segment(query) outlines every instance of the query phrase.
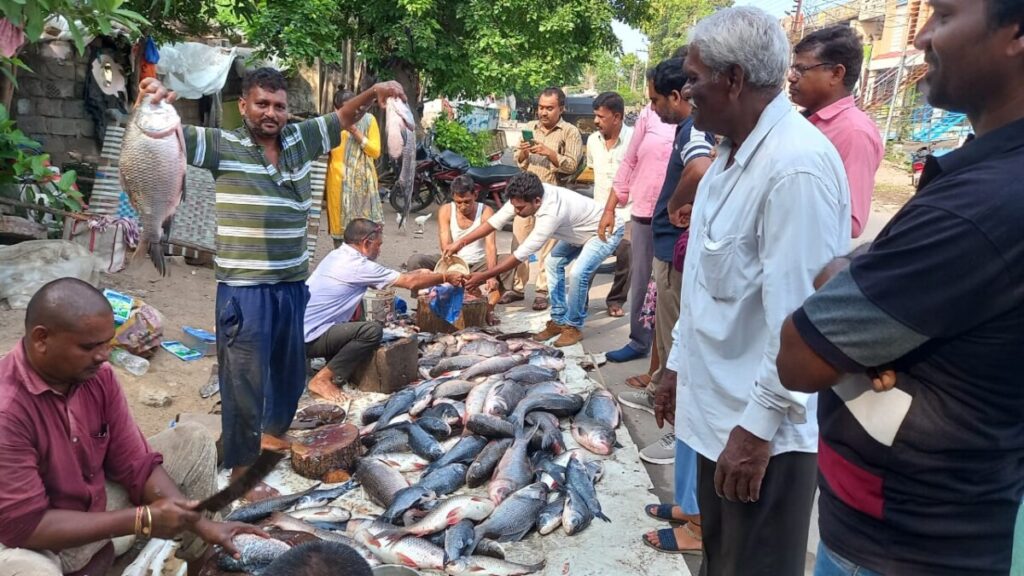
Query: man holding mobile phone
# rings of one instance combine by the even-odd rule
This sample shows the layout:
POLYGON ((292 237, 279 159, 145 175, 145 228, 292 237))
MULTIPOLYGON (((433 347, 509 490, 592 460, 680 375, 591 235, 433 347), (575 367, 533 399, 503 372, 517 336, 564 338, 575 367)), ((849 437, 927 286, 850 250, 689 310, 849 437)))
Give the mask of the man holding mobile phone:
MULTIPOLYGON (((516 150, 515 158, 519 167, 538 176, 544 184, 562 185, 576 172, 583 155, 582 138, 578 129, 562 119, 565 105, 565 93, 557 87, 548 87, 542 91, 538 99, 537 118, 523 133, 523 139, 516 150)), ((536 295, 532 306, 534 310, 548 309, 548 290, 545 260, 554 245, 554 241, 547 241, 537 255, 540 271, 536 284, 536 295)), ((517 267, 512 288, 505 293, 499 303, 505 304, 525 299, 525 286, 529 280, 529 261, 524 261, 517 267)), ((513 221, 513 252, 533 230, 535 217, 517 217, 513 221)))

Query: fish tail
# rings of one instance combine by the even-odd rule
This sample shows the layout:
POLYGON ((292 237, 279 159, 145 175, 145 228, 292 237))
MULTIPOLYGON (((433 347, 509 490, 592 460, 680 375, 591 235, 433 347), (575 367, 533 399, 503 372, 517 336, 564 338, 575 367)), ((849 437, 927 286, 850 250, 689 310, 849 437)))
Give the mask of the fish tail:
POLYGON ((595 517, 596 517, 606 522, 612 522, 610 521, 612 520, 601 511, 599 510, 594 512, 595 517))
POLYGON ((131 264, 133 268, 141 267, 143 261, 143 255, 147 255, 161 276, 167 276, 166 262, 161 249, 162 247, 160 242, 150 242, 152 241, 144 236, 139 239, 139 243, 132 257, 131 264))

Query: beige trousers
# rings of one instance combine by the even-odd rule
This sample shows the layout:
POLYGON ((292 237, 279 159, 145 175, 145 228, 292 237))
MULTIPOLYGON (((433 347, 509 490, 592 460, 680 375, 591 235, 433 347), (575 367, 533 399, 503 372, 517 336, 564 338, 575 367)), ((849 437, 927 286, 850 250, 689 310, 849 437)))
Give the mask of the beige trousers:
MULTIPOLYGON (((188 499, 202 500, 216 492, 216 469, 217 455, 215 441, 201 424, 185 423, 163 431, 147 440, 151 447, 164 456, 163 467, 188 499)), ((108 539, 55 553, 47 551, 6 548, 0 543, 0 576, 56 576, 77 571, 85 567, 94 556, 108 544, 108 539)), ((179 557, 187 561, 201 558, 207 544, 191 533, 185 533, 180 538, 179 557)), ((112 482, 106 482, 107 511, 123 509, 132 505, 124 488, 112 482)), ((134 542, 134 536, 114 538, 115 552, 119 555, 128 550, 134 542)))
POLYGON ((652 263, 657 290, 657 297, 655 315, 656 346, 659 359, 659 366, 647 388, 648 392, 655 392, 662 373, 665 369, 668 358, 673 346, 672 331, 680 315, 681 283, 682 275, 671 264, 655 258, 652 263))
MULTIPOLYGON (((513 239, 511 247, 513 252, 526 238, 534 228, 536 216, 524 217, 515 216, 513 222, 513 239)), ((539 272, 536 283, 536 292, 546 294, 548 290, 548 284, 545 266, 545 261, 555 244, 555 239, 548 240, 537 255, 539 272)), ((513 291, 525 294, 526 288, 530 278, 530 262, 526 261, 516 267, 512 285, 513 291)))

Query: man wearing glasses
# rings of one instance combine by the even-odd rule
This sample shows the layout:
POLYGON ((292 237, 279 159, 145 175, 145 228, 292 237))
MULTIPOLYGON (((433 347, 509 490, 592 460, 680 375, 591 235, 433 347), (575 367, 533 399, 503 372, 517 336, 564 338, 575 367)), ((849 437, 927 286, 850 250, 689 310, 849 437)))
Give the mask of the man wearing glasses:
POLYGON ((852 238, 861 236, 869 218, 875 177, 884 153, 883 147, 877 126, 865 113, 857 108, 852 93, 858 79, 863 59, 862 43, 856 32, 847 26, 836 26, 817 31, 804 37, 794 48, 793 63, 788 74, 789 90, 793 102, 805 109, 804 114, 833 144, 841 157, 849 181, 852 221, 852 238))
POLYGON ((307 358, 323 357, 328 359, 327 364, 309 382, 310 393, 332 402, 343 403, 348 399, 335 382, 349 381, 355 371, 380 345, 383 335, 383 326, 376 322, 352 321, 358 306, 368 288, 382 289, 396 287, 415 290, 448 282, 454 285, 462 285, 463 278, 461 273, 437 273, 424 269, 401 273, 376 263, 383 244, 383 226, 366 219, 355 219, 344 229, 344 244, 329 254, 318 266, 307 281, 310 297, 305 313, 304 326, 307 358))

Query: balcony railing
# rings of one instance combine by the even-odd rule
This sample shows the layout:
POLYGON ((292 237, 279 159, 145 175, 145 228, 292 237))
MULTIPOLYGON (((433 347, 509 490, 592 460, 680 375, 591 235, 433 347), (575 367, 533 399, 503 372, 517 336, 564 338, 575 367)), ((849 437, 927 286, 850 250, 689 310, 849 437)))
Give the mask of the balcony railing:
POLYGON ((866 20, 885 17, 886 0, 860 0, 859 13, 858 19, 862 20, 866 20))

